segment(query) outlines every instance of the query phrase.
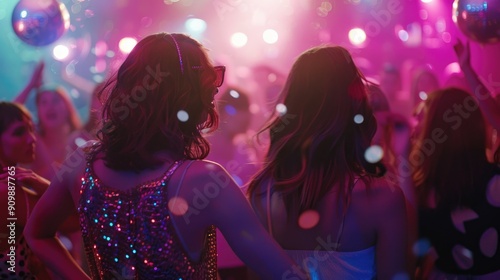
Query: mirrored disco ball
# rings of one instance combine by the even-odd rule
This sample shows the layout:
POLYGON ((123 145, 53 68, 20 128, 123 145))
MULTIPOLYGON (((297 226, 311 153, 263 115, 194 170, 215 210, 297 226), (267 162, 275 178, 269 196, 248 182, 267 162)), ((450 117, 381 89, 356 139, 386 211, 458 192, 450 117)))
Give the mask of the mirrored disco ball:
POLYGON ((62 36, 70 26, 70 17, 65 5, 54 0, 21 0, 14 8, 12 16, 12 26, 15 33, 21 40, 28 44, 35 46, 43 46, 48 45, 54 42, 62 36))
POLYGON ((457 25, 463 34, 472 40, 484 43, 495 43, 500 41, 500 0, 456 0, 453 4, 453 20, 457 25))

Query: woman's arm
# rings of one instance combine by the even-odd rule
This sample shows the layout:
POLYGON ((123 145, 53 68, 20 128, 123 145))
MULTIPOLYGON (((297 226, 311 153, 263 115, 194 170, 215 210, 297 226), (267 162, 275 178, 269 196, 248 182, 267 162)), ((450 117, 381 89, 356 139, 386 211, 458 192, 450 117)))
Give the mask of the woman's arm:
MULTIPOLYGON (((205 188, 210 190, 211 195, 206 197, 207 201, 205 209, 200 209, 199 215, 191 216, 193 222, 198 221, 207 225, 213 224, 218 227, 233 250, 243 262, 264 279, 308 279, 306 273, 302 273, 303 278, 292 278, 297 267, 281 248, 267 233, 252 210, 244 195, 223 167, 217 164, 204 162, 196 162, 186 174, 186 179, 191 174, 195 176, 194 180, 185 181, 183 187, 194 186, 188 193, 204 193, 205 188), (210 164, 209 172, 207 172, 207 164, 210 164)), ((187 197, 187 201, 192 201, 193 197, 187 197)), ((188 206, 197 207, 192 205, 188 206)))
POLYGON ((76 209, 73 200, 71 189, 78 185, 78 175, 83 174, 85 164, 83 160, 80 165, 75 167, 73 162, 65 162, 62 166, 69 167, 74 167, 68 170, 58 179, 54 179, 45 193, 39 200, 34 209, 28 221, 25 231, 25 236, 28 243, 32 250, 47 267, 59 275, 63 279, 90 279, 83 271, 56 237, 56 233, 70 215, 76 215, 76 209))
POLYGON ((490 91, 482 82, 477 74, 472 67, 470 61, 470 48, 468 42, 464 45, 460 40, 454 45, 454 49, 457 55, 462 71, 463 71, 473 95, 478 103, 481 110, 489 123, 498 131, 500 131, 500 104, 495 99, 490 91))
POLYGON ((91 95, 94 90, 96 86, 97 85, 93 82, 88 80, 80 76, 74 72, 70 73, 68 73, 67 69, 67 65, 63 65, 61 71, 61 76, 64 81, 81 90, 85 93, 91 95))
POLYGON ((37 65, 33 74, 29 82, 23 90, 19 94, 14 100, 14 102, 24 104, 28 98, 29 95, 32 90, 37 88, 41 86, 42 85, 43 73, 44 65, 43 61, 37 65))
POLYGON ((373 204, 375 209, 371 209, 375 212, 376 229, 377 235, 376 248, 377 279, 394 279, 400 276, 404 279, 413 278, 413 270, 410 264, 408 252, 409 244, 409 229, 405 198, 400 188, 381 187, 379 190, 374 190, 376 193, 373 198, 377 203, 373 204))

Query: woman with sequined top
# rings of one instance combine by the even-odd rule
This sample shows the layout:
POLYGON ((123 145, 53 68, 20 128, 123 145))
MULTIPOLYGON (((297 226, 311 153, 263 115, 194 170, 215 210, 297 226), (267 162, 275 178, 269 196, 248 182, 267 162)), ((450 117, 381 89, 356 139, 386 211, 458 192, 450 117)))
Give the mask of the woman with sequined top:
POLYGON ((265 279, 282 279, 282 275, 293 268, 293 263, 267 234, 252 211, 244 196, 223 167, 216 163, 203 160, 209 152, 209 145, 200 132, 217 128, 218 119, 213 102, 217 89, 223 83, 224 67, 213 67, 202 45, 185 35, 160 33, 145 37, 135 47, 120 67, 115 77, 109 80, 100 95, 106 95, 103 108, 103 126, 98 135, 100 140, 76 151, 63 165, 59 172, 62 179, 53 182, 34 210, 25 232, 29 244, 42 261, 65 279, 89 279, 55 239, 55 231, 70 209, 78 208, 92 279, 217 279, 215 227, 219 228, 238 256, 265 279))

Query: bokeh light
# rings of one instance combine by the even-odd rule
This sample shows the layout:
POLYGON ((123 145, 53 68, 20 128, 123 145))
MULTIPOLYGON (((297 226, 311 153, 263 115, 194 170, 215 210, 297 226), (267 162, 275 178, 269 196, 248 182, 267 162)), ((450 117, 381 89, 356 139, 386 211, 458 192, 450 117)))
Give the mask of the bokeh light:
POLYGON ((429 240, 425 238, 420 238, 422 239, 417 240, 413 246, 412 250, 415 256, 420 257, 425 256, 428 252, 431 247, 430 241, 429 240))
POLYGON ((444 68, 444 71, 443 71, 446 76, 448 76, 455 73, 461 73, 461 68, 459 63, 457 62, 453 62, 449 64, 444 68))
POLYGON ((366 34, 363 29, 359 28, 354 28, 350 30, 348 34, 349 40, 352 43, 350 44, 356 45, 358 46, 363 44, 366 40, 366 34))
POLYGON ((305 210, 299 217, 298 221, 298 225, 303 229, 309 229, 314 227, 319 223, 320 217, 319 213, 317 211, 313 210, 305 210))
POLYGON ((424 101, 427 100, 428 96, 428 94, 424 91, 420 91, 419 94, 419 98, 424 101))
POLYGON ((53 52, 52 52, 54 59, 61 61, 65 60, 69 55, 70 51, 68 47, 64 45, 57 45, 53 48, 53 52))
POLYGON ((230 90, 229 94, 234 98, 239 98, 240 96, 240 94, 235 90, 230 90))
POLYGON ((235 32, 231 37, 230 42, 231 40, 231 45, 236 48, 240 48, 246 45, 248 41, 248 39, 247 35, 241 32, 235 32))
POLYGON ((356 124, 360 124, 363 123, 364 119, 363 115, 359 114, 356 114, 354 117, 354 121, 356 124))
POLYGON ((280 103, 276 105, 276 109, 277 113, 281 116, 285 115, 287 113, 287 109, 286 105, 285 105, 281 103, 280 103))
POLYGON ((383 150, 380 146, 376 145, 373 145, 366 149, 364 156, 367 162, 371 163, 375 163, 379 161, 383 158, 383 150))
POLYGON ((277 42, 278 40, 278 33, 276 30, 272 29, 268 29, 263 32, 263 40, 268 44, 273 44, 277 42))
POLYGON ((179 110, 177 114, 177 118, 182 122, 184 122, 188 121, 189 117, 188 113, 187 112, 183 110, 179 110))
POLYGON ((204 20, 197 18, 189 18, 191 19, 187 19, 185 23, 185 26, 188 32, 193 33, 202 33, 206 30, 207 26, 207 24, 204 20))
POLYGON ((169 200, 168 205, 169 212, 177 216, 181 216, 188 212, 189 207, 188 204, 185 199, 184 199, 180 197, 174 197, 169 200))
POLYGON ((96 43, 93 51, 96 56, 105 56, 108 49, 108 46, 106 42, 102 41, 100 41, 96 42, 96 43))
POLYGON ((122 38, 119 42, 119 48, 122 53, 126 54, 130 53, 137 43, 137 41, 135 38, 129 37, 124 37, 126 38, 122 38))
POLYGON ((404 42, 408 41, 409 37, 409 35, 407 31, 405 30, 399 30, 398 32, 398 36, 400 40, 404 42))

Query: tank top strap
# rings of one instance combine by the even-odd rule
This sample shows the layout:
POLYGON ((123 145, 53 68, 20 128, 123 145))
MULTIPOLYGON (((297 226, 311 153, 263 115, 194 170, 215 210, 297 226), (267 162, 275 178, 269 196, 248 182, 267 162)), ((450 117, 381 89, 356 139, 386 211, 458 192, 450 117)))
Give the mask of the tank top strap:
MULTIPOLYGON (((267 218, 267 228, 269 233, 272 238, 273 236, 272 224, 271 209, 271 182, 269 181, 267 185, 266 200, 266 204, 267 212, 266 210, 267 218)), ((347 205, 347 206, 343 211, 341 221, 337 235, 336 242, 336 250, 337 252, 340 246, 341 237, 343 232, 345 220, 346 215, 350 204, 350 200, 348 200, 347 205)), ((357 183, 361 178, 362 177, 359 177, 355 178, 354 182, 350 189, 351 193, 357 183)))
MULTIPOLYGON (((194 160, 191 160, 184 169, 178 184, 175 196, 174 195, 175 200, 177 198, 182 184, 185 176, 189 168, 194 162, 194 160)), ((178 165, 180 166, 182 163, 182 162, 178 165)), ((177 169, 177 165, 175 168, 177 169)))
MULTIPOLYGON (((345 222, 345 218, 347 214, 350 204, 350 198, 347 202, 347 206, 345 208, 342 212, 341 224, 340 224, 335 245, 336 250, 337 252, 340 247, 340 243, 344 227, 345 222)), ((352 193, 353 190, 358 181, 362 178, 360 177, 356 177, 358 178, 355 178, 354 182, 350 189, 350 193, 352 193)))

